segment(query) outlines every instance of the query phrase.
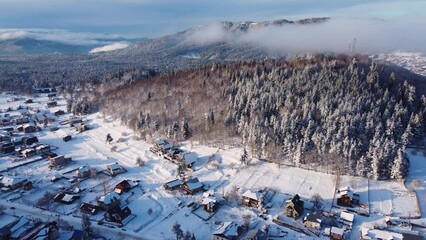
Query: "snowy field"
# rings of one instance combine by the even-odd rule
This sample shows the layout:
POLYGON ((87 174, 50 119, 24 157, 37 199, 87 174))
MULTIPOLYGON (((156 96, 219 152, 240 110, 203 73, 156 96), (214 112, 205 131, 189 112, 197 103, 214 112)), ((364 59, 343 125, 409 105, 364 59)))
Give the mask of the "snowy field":
POLYGON ((412 149, 408 149, 408 154, 410 161, 409 175, 406 180, 407 184, 406 184, 408 188, 412 189, 417 195, 418 200, 421 211, 422 219, 419 221, 424 225, 426 225, 426 157, 424 156, 422 151, 413 151, 412 149))
POLYGON ((416 197, 414 192, 411 192, 406 189, 403 183, 396 182, 390 181, 369 181, 370 204, 371 212, 374 213, 378 213, 389 216, 401 217, 406 218, 419 217, 420 215, 418 210, 416 197))
MULTIPOLYGON (((221 149, 198 145, 192 142, 182 143, 182 148, 194 152, 198 155, 198 160, 194 167, 195 171, 188 171, 187 175, 198 177, 207 189, 213 191, 219 198, 228 196, 233 189, 237 189, 239 195, 249 189, 253 191, 268 188, 276 193, 271 200, 271 207, 265 217, 261 219, 259 210, 240 206, 221 205, 217 213, 206 222, 193 213, 191 208, 186 205, 191 202, 201 202, 201 193, 191 196, 187 196, 178 191, 166 191, 162 184, 177 177, 177 166, 170 162, 150 152, 149 148, 153 143, 139 140, 128 128, 106 116, 97 113, 84 117, 90 125, 90 130, 79 134, 67 125, 59 126, 60 131, 52 132, 45 129, 35 134, 43 144, 49 144, 55 148, 55 152, 72 158, 73 162, 60 169, 49 169, 47 160, 39 161, 11 170, 8 175, 24 175, 34 182, 34 188, 28 192, 14 191, 2 194, 0 199, 8 199, 18 204, 32 205, 47 191, 54 193, 73 185, 66 180, 75 176, 75 170, 86 165, 98 171, 97 179, 89 178, 78 183, 83 192, 79 201, 69 205, 54 203, 49 210, 69 216, 79 216, 80 212, 78 208, 81 202, 96 204, 96 200, 107 191, 112 191, 115 185, 124 180, 129 179, 139 181, 139 186, 122 195, 122 206, 128 206, 136 217, 123 227, 128 236, 142 236, 147 239, 174 239, 171 226, 176 222, 182 225, 182 230, 194 233, 197 239, 210 239, 218 224, 228 221, 243 223, 242 215, 250 216, 252 220, 252 227, 260 228, 265 225, 272 225, 288 233, 280 239, 308 239, 306 235, 273 224, 271 220, 276 215, 282 214, 284 202, 294 194, 299 194, 309 207, 309 201, 314 194, 319 194, 323 200, 324 211, 331 211, 335 200, 336 188, 351 186, 356 194, 360 194, 360 202, 369 207, 370 213, 377 214, 369 219, 379 220, 385 216, 405 217, 419 216, 415 194, 405 188, 403 183, 388 181, 370 181, 366 179, 347 176, 342 176, 337 187, 335 175, 282 166, 253 159, 248 165, 241 165, 240 160, 242 149, 221 149), (112 178, 102 173, 105 169, 105 165, 117 162, 127 171, 112 178), (53 183, 49 179, 58 172, 66 178, 53 183), (61 141, 65 133, 74 135, 70 142, 61 141), (104 141, 108 133, 115 139, 111 145, 104 141), (142 166, 137 165, 136 160, 140 156, 146 163, 142 166), (116 151, 111 151, 112 146, 116 146, 116 151)), ((419 199, 425 199, 426 166, 423 155, 411 156, 412 162, 409 180, 418 179, 422 181, 421 187, 415 189, 419 199)), ((6 102, 11 97, 3 95, 0 99, 1 108, 11 107, 15 108, 19 105, 23 105, 23 99, 17 102, 6 102)), ((10 157, 2 156, 0 160, 0 171, 12 165, 10 157)), ((34 107, 44 108, 46 97, 35 98, 34 107)), ((52 112, 59 109, 66 110, 65 102, 61 99, 58 106, 50 109, 52 112)), ((124 230, 116 229, 117 236, 110 238, 120 239, 124 230)), ((91 219, 98 221, 104 217, 99 213, 91 219)), ((365 221, 364 217, 356 216, 355 221, 365 221)), ((426 205, 424 200, 421 206, 424 215, 426 205)), ((354 227, 358 231, 362 223, 358 222, 354 227)), ((55 122, 68 118, 68 113, 55 122)), ((353 234, 350 239, 357 239, 359 235, 353 234)), ((11 114, 19 114, 12 110, 11 114)), ((297 221, 301 223, 301 217, 297 221)))

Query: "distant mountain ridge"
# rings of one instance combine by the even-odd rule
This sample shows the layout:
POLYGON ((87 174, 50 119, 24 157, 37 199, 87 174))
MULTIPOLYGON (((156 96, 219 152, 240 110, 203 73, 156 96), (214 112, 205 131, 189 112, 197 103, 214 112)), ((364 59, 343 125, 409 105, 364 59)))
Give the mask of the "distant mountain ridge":
POLYGON ((95 48, 100 47, 118 42, 124 42, 133 43, 141 41, 141 39, 128 39, 124 38, 110 39, 93 39, 93 43, 89 44, 85 43, 66 43, 61 41, 47 40, 43 40, 34 38, 32 37, 24 36, 13 39, 9 39, 0 41, 0 55, 23 55, 56 54, 87 54, 91 50, 95 48))
MULTIPOLYGON (((203 36, 203 31, 207 31, 213 26, 222 34, 236 37, 246 34, 257 35, 256 31, 269 27, 283 27, 295 25, 314 24, 321 24, 330 18, 310 18, 296 21, 291 21, 283 19, 257 22, 252 21, 230 22, 220 22, 215 24, 196 27, 162 37, 136 42, 125 48, 101 53, 87 54, 88 48, 49 43, 37 41, 29 42, 23 42, 33 47, 32 51, 29 46, 23 48, 21 40, 16 40, 9 43, 3 43, 3 49, 0 44, 0 50, 10 54, 0 54, 0 86, 6 87, 9 85, 8 81, 19 81, 23 84, 27 84, 28 79, 37 79, 37 84, 74 84, 78 82, 98 82, 119 75, 128 70, 142 69, 160 72, 174 70, 187 69, 214 63, 227 63, 236 61, 274 59, 285 57, 293 54, 284 50, 278 51, 260 47, 255 44, 242 42, 228 41, 224 39, 202 43, 192 41, 194 34, 203 36), (53 54, 65 52, 80 52, 80 54, 53 54), (43 45, 47 51, 41 51, 43 45), (25 54, 25 52, 32 52, 35 54, 25 54), (40 67, 44 71, 39 71, 40 67)), ((215 37, 214 33, 210 35, 215 37)))

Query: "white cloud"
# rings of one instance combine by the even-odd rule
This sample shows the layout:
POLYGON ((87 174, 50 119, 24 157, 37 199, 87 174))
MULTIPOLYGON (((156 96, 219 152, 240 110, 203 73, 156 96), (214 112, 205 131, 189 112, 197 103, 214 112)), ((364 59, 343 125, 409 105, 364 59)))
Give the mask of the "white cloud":
POLYGON ((0 29, 0 41, 2 41, 24 37, 32 38, 37 40, 41 40, 54 41, 68 44, 77 45, 107 45, 122 40, 122 38, 135 38, 135 36, 128 35, 130 36, 111 34, 94 33, 86 32, 74 32, 66 30, 58 29, 50 29, 28 28, 23 29, 0 29))
POLYGON ((272 26, 263 28, 253 29, 245 33, 239 32, 232 32, 226 31, 222 28, 212 27, 207 27, 201 28, 189 35, 187 41, 203 45, 211 43, 224 41, 236 44, 250 44, 270 51, 284 53, 314 53, 321 52, 344 53, 348 52, 349 45, 356 37, 356 52, 361 53, 374 53, 391 52, 399 50, 404 51, 412 51, 426 53, 426 24, 419 20, 398 20, 387 21, 375 19, 355 19, 335 18, 321 24, 272 26))
POLYGON ((125 43, 115 43, 101 47, 98 47, 91 50, 90 51, 89 53, 97 53, 111 51, 125 48, 129 46, 129 44, 125 43))
POLYGON ((0 28, 0 41, 4 41, 14 39, 20 38, 26 35, 25 31, 17 30, 1 30, 0 28))

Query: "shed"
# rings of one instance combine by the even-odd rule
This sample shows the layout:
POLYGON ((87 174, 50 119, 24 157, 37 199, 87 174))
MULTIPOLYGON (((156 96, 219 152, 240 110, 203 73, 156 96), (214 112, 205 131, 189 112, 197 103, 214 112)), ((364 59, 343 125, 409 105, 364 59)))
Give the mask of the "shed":
POLYGON ((178 188, 180 188, 183 183, 180 179, 177 179, 170 181, 163 184, 163 187, 167 190, 174 190, 178 188))

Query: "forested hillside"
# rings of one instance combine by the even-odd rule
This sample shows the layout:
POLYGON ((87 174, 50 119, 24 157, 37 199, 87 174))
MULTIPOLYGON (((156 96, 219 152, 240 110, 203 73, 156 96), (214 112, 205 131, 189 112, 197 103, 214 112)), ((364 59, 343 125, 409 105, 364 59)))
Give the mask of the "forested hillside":
POLYGON ((136 80, 129 84, 103 92, 101 108, 104 113, 112 115, 140 133, 145 138, 164 136, 177 140, 199 140, 212 144, 239 144, 247 148, 254 156, 272 161, 291 163, 297 166, 330 166, 336 171, 353 175, 365 176, 375 179, 401 179, 406 176, 408 163, 405 151, 406 146, 423 138, 425 115, 426 98, 416 92, 415 87, 411 85, 397 73, 393 73, 394 67, 372 63, 367 58, 361 57, 355 59, 345 56, 334 58, 320 55, 308 58, 295 58, 287 61, 283 60, 256 62, 242 62, 224 65, 215 65, 159 75, 149 80, 136 80))

